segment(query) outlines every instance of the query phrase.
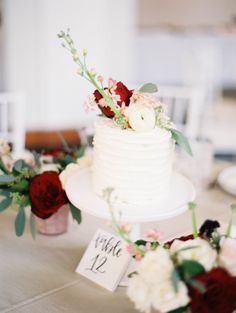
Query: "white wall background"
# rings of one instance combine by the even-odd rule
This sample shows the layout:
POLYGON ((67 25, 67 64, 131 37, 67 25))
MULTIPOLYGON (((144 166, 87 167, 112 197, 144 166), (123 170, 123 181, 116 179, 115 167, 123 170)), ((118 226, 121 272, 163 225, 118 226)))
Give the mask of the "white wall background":
POLYGON ((60 30, 70 27, 74 40, 79 49, 87 48, 89 52, 88 59, 89 64, 106 77, 110 76, 128 83, 133 80, 133 55, 135 32, 135 0, 121 0, 117 1, 105 0, 49 0, 3 0, 4 18, 4 62, 5 66, 4 79, 5 88, 9 91, 22 91, 26 94, 27 104, 27 115, 26 120, 28 129, 47 128, 52 128, 82 127, 92 119, 92 115, 86 115, 83 110, 82 104, 87 94, 94 90, 89 84, 76 75, 76 67, 67 52, 61 47, 56 35, 60 30))

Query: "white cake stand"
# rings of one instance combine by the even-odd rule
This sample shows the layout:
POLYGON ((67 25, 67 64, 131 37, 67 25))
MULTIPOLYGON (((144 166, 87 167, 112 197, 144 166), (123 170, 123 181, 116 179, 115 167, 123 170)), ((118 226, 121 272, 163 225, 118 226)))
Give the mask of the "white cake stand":
MULTIPOLYGON (((145 208, 145 210, 137 212, 134 206, 133 210, 122 212, 121 219, 126 222, 132 223, 132 232, 131 236, 134 241, 140 238, 140 223, 159 221, 172 218, 182 213, 187 210, 187 203, 194 200, 196 195, 194 186, 189 180, 179 173, 174 172, 171 179, 171 183, 169 195, 167 200, 162 207, 156 210, 145 208)), ((66 193, 71 203, 82 211, 93 216, 110 221, 111 217, 108 209, 108 205, 104 199, 95 194, 92 188, 91 169, 87 168, 85 169, 81 169, 69 178, 66 184, 66 193)), ((122 286, 127 286, 127 274, 134 270, 133 264, 130 265, 125 275, 125 279, 119 284, 122 286)))
MULTIPOLYGON (((162 207, 154 211, 153 209, 149 211, 147 207, 141 212, 137 212, 134 206, 133 210, 122 212, 122 220, 129 223, 135 224, 134 231, 135 229, 136 236, 133 233, 133 237, 138 237, 138 224, 146 222, 151 222, 172 218, 184 212, 187 208, 187 203, 194 200, 196 195, 194 187, 190 181, 179 173, 174 172, 172 176, 169 197, 162 207)), ((110 220, 111 218, 106 201, 94 193, 92 187, 91 172, 90 168, 86 168, 80 170, 69 178, 66 184, 66 193, 71 203, 82 211, 96 217, 103 219, 110 220)))

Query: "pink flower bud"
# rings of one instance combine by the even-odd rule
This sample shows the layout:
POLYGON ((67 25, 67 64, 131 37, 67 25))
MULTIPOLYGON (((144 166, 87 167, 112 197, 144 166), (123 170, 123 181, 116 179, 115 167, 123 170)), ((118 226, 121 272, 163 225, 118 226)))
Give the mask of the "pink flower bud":
POLYGON ((97 80, 102 83, 104 81, 104 77, 100 75, 97 77, 97 80))

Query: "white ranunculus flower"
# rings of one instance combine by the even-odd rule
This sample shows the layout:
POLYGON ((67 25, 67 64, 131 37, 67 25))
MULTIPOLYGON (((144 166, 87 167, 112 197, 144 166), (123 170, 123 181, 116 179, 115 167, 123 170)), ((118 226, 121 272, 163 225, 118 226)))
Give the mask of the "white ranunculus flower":
POLYGON ((127 290, 127 294, 131 301, 133 301, 136 309, 142 312, 146 312, 146 313, 150 312, 152 303, 151 300, 151 296, 150 287, 143 279, 140 274, 134 274, 129 280, 129 282, 127 290))
POLYGON ((77 165, 79 164, 73 163, 69 163, 71 164, 68 164, 64 170, 60 173, 59 178, 61 182, 63 190, 64 189, 65 189, 66 184, 69 177, 71 176, 79 170, 81 169, 81 166, 77 165))
POLYGON ((42 164, 42 167, 41 165, 39 173, 42 173, 46 171, 52 171, 59 172, 60 165, 59 164, 49 163, 47 164, 42 164))
POLYGON ((154 109, 143 104, 133 103, 135 104, 130 105, 125 111, 125 115, 128 117, 129 123, 132 129, 139 132, 143 132, 152 130, 155 126, 156 120, 155 110, 154 109))
POLYGON ((33 154, 33 153, 28 150, 26 150, 21 153, 13 156, 15 160, 19 159, 23 159, 29 166, 34 167, 35 165, 35 158, 33 154))
POLYGON ((148 252, 141 261, 138 270, 138 274, 133 276, 129 281, 127 293, 130 298, 135 304, 135 308, 143 312, 150 312, 152 306, 160 312, 167 312, 175 309, 179 307, 186 306, 189 302, 188 292, 186 287, 183 282, 179 282, 178 287, 178 292, 175 291, 171 281, 171 274, 174 268, 174 266, 169 254, 168 250, 158 246, 157 250, 148 252))
POLYGON ((151 251, 147 253, 141 262, 139 268, 139 272, 142 277, 146 282, 156 284, 159 280, 160 282, 169 278, 171 273, 174 268, 174 266, 167 250, 161 247, 157 247, 159 248, 154 251, 151 251))
POLYGON ((219 265, 226 269, 232 276, 236 276, 236 239, 230 238, 224 238, 222 242, 221 243, 221 248, 219 256, 219 265))
POLYGON ((210 271, 214 266, 216 262, 217 254, 216 250, 213 249, 207 241, 200 238, 185 241, 175 240, 171 246, 170 251, 171 254, 177 253, 177 257, 179 262, 183 261, 184 260, 194 260, 200 263, 204 267, 206 271, 210 271))
POLYGON ((179 281, 178 286, 178 291, 176 292, 173 287, 172 283, 170 279, 169 279, 157 285, 151 291, 151 299, 153 307, 159 311, 165 313, 163 312, 168 312, 176 309, 181 307, 185 307, 189 302, 190 300, 188 294, 188 290, 185 284, 181 281, 179 281))

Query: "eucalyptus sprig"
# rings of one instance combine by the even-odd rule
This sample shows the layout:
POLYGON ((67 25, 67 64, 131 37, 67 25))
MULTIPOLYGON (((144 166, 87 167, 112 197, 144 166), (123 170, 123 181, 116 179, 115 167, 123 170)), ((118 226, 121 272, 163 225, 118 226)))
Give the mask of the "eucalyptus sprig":
POLYGON ((125 128, 127 124, 127 122, 125 118, 121 113, 119 109, 118 109, 113 101, 112 97, 109 94, 109 92, 106 92, 103 86, 102 82, 100 82, 97 78, 97 73, 93 70, 89 70, 86 63, 87 51, 85 48, 82 53, 83 59, 78 52, 70 35, 69 29, 68 28, 66 32, 62 31, 58 34, 58 38, 62 41, 62 47, 69 51, 71 55, 74 62, 79 66, 78 71, 77 71, 80 76, 84 78, 92 84, 100 93, 105 100, 107 104, 115 115, 114 119, 119 126, 123 128, 125 128))
MULTIPOLYGON (((113 188, 108 188, 103 191, 103 197, 107 203, 108 204, 108 208, 111 216, 112 226, 114 230, 128 245, 133 247, 133 249, 136 253, 136 256, 144 257, 147 251, 145 249, 145 245, 150 242, 143 240, 138 240, 135 242, 131 239, 130 235, 130 231, 125 230, 121 222, 121 218, 122 216, 120 211, 118 214, 118 219, 114 211, 111 199, 113 188)), ((154 250, 159 246, 159 242, 155 241, 151 243, 150 243, 151 249, 154 250)))
POLYGON ((232 228, 233 223, 234 215, 236 212, 236 203, 232 204, 231 205, 231 212, 229 221, 226 233, 226 236, 227 238, 231 236, 232 228))

